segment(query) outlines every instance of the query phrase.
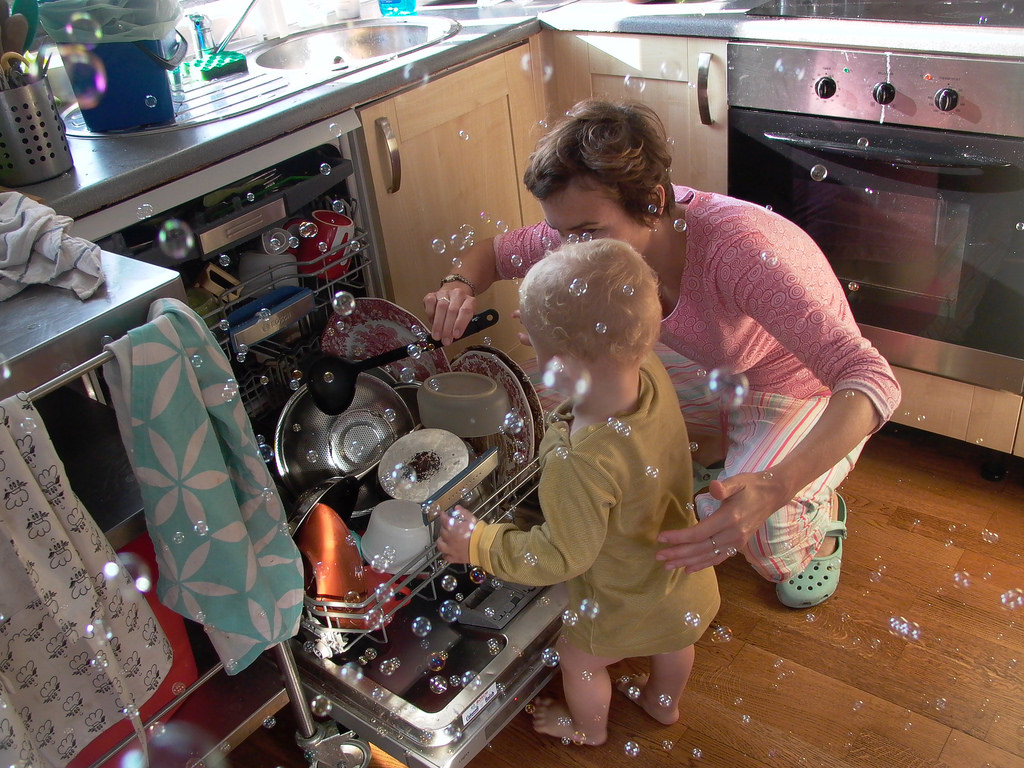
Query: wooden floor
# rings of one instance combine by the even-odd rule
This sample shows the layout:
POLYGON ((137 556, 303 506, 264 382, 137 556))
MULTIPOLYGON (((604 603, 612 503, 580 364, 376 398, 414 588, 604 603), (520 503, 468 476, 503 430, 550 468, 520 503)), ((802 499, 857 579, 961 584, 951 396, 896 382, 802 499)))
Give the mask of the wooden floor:
MULTIPOLYGON (((723 601, 718 621, 732 639, 716 643, 709 632, 698 645, 696 665, 683 701, 681 721, 669 728, 655 723, 619 693, 613 698, 609 741, 600 748, 569 746, 532 732, 528 715, 522 713, 470 763, 470 768, 522 768, 526 766, 720 766, 730 768, 773 766, 948 766, 952 768, 1024 768, 1024 607, 1014 610, 1003 606, 1002 597, 1010 589, 1024 589, 1024 460, 1009 458, 1007 478, 997 483, 980 478, 979 469, 986 455, 975 447, 918 432, 886 430, 871 439, 857 467, 841 489, 850 510, 841 584, 835 597, 813 610, 793 611, 776 603, 773 585, 760 581, 738 557, 718 569, 723 601), (889 631, 893 618, 917 623, 920 636, 908 640, 889 631), (635 742, 640 752, 628 755, 626 742, 635 742)), ((305 767, 293 740, 294 725, 283 710, 274 728, 261 729, 229 756, 231 766, 305 767)), ((377 751, 373 768, 390 768, 401 763, 377 751)), ((641 667, 626 662, 614 670, 618 675, 641 667)))

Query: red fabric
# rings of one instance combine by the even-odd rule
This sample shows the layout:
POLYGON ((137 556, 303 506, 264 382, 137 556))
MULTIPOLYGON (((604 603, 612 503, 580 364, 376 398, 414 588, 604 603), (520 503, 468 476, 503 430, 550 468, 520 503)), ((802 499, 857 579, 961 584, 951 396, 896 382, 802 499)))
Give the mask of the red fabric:
MULTIPOLYGON (((146 599, 172 646, 173 660, 170 671, 153 695, 140 709, 142 721, 146 722, 156 712, 173 700, 175 696, 198 679, 198 671, 182 617, 159 602, 154 588, 145 593, 146 599)), ((92 741, 68 764, 68 768, 87 768, 120 741, 134 732, 131 722, 126 718, 109 728, 92 741)), ((126 546, 117 551, 121 554, 129 553, 138 557, 148 565, 155 586, 158 574, 154 547, 148 534, 144 533, 126 546)), ((116 761, 111 760, 104 764, 114 768, 116 761)))

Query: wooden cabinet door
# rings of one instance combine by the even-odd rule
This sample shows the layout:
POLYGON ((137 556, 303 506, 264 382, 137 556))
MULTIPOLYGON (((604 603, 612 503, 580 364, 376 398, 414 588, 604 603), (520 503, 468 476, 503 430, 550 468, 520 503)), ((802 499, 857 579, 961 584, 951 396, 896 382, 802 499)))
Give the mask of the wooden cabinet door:
POLYGON ((547 32, 542 40, 546 58, 551 62, 551 76, 544 86, 553 120, 583 97, 599 96, 645 103, 658 113, 673 144, 672 178, 676 182, 703 190, 723 193, 727 192, 727 138, 726 41, 720 40, 665 36, 547 32))
MULTIPOLYGON (((523 222, 521 173, 527 146, 532 149, 541 112, 527 44, 359 110, 383 241, 381 257, 385 296, 423 318, 422 298, 452 266, 470 229, 478 240, 495 235, 501 229, 521 226, 523 222)), ((503 320, 488 333, 495 345, 509 350, 518 343, 516 332, 519 324, 510 317, 517 304, 516 286, 502 281, 482 296, 482 306, 497 308, 503 320)), ((539 216, 539 208, 530 207, 531 222, 539 216)), ((481 338, 472 338, 466 343, 481 343, 481 338)))

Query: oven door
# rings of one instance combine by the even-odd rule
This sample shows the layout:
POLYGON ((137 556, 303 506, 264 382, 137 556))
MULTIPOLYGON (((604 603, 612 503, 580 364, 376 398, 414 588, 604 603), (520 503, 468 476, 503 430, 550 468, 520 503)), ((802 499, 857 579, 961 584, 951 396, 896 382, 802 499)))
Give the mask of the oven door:
POLYGON ((1019 392, 1024 388, 1024 140, 972 135, 734 108, 730 112, 729 194, 767 206, 801 226, 822 249, 845 288, 856 320, 892 363, 928 370, 925 358, 936 363, 934 373, 1019 392), (948 359, 958 356, 945 345, 993 356, 993 370, 978 365, 978 355, 960 355, 965 371, 948 371, 948 359))

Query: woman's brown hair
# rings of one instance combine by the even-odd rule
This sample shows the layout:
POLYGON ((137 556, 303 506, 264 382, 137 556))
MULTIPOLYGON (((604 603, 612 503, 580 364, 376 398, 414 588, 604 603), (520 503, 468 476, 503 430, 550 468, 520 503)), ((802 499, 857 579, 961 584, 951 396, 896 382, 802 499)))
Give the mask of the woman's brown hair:
POLYGON ((655 112, 645 105, 589 99, 577 103, 552 130, 540 139, 524 174, 524 184, 539 201, 560 193, 576 179, 602 186, 633 220, 652 227, 663 213, 672 214, 674 204, 670 176, 671 152, 662 122, 655 112), (664 188, 666 210, 662 212, 656 188, 660 185, 664 188), (651 212, 651 204, 659 207, 656 213, 651 212))

